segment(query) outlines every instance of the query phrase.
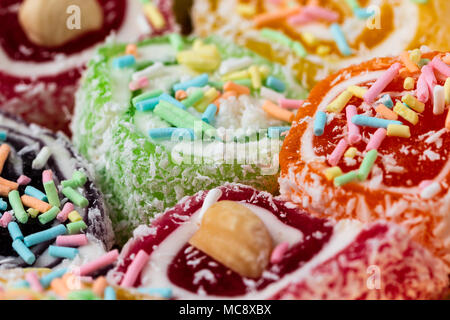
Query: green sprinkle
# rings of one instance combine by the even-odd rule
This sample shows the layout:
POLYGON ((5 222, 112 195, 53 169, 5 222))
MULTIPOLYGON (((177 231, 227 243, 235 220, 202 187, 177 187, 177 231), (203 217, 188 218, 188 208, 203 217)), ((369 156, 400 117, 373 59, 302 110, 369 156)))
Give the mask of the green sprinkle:
POLYGON ((39 211, 38 210, 33 208, 29 208, 27 211, 27 212, 32 218, 36 218, 39 213, 39 211))
POLYGON ((78 185, 77 181, 76 181, 72 179, 68 179, 70 180, 65 180, 61 182, 61 184, 64 188, 66 187, 77 188, 78 186, 78 185))
POLYGON ((307 52, 303 45, 299 42, 296 41, 292 42, 292 44, 291 49, 299 56, 303 58, 307 56, 307 52))
POLYGON ((11 206, 14 212, 14 214, 18 221, 22 223, 23 224, 27 223, 28 219, 28 215, 23 206, 22 201, 21 201, 19 192, 17 190, 13 190, 9 192, 8 197, 11 206))
POLYGON ((174 126, 179 128, 194 129, 194 130, 199 129, 204 133, 210 136, 214 136, 216 132, 215 128, 203 121, 197 118, 188 112, 177 107, 165 101, 161 100, 159 104, 154 108, 154 113, 164 120, 168 122, 174 126))
POLYGON ((350 172, 335 178, 334 180, 334 184, 336 187, 340 187, 346 184, 356 180, 358 179, 358 171, 355 170, 350 172))
POLYGON ((426 65, 430 62, 430 59, 423 58, 425 59, 420 59, 418 63, 418 67, 421 68, 426 65))
POLYGON ((41 224, 46 224, 54 220, 60 211, 58 207, 53 206, 53 207, 44 213, 39 216, 38 218, 41 224))
POLYGON ((63 194, 73 203, 77 206, 83 208, 87 207, 89 203, 88 200, 75 190, 71 187, 64 187, 62 191, 63 194))
POLYGON ((361 181, 365 181, 370 173, 378 155, 378 154, 377 150, 370 150, 365 156, 360 166, 358 173, 358 179, 361 181))
POLYGON ((224 82, 220 81, 210 81, 209 80, 208 85, 215 88, 219 90, 222 90, 223 88, 224 82))
POLYGON ((72 180, 76 181, 77 182, 79 187, 83 186, 85 185, 87 181, 87 177, 85 173, 77 170, 72 175, 72 180))
POLYGON ((251 88, 252 88, 252 83, 250 79, 240 79, 232 81, 235 82, 237 84, 251 88))
POLYGON ((347 3, 351 8, 352 9, 354 10, 360 8, 360 7, 357 0, 346 0, 347 3))
POLYGON ((60 207, 60 201, 57 189, 55 185, 53 180, 51 180, 44 183, 44 188, 49 204, 55 207, 60 207))
POLYGON ((175 33, 173 33, 169 35, 169 39, 170 43, 172 46, 177 52, 183 50, 184 46, 184 42, 182 38, 179 34, 175 33))
POLYGON ((100 299, 93 291, 89 289, 84 289, 86 290, 80 290, 70 291, 67 295, 67 299, 70 300, 98 300, 100 299))
POLYGON ((132 101, 133 105, 137 105, 135 104, 137 103, 144 100, 154 98, 160 96, 163 92, 164 91, 157 89, 159 90, 155 90, 143 93, 133 98, 132 101))
POLYGON ((261 36, 267 39, 272 40, 281 44, 288 47, 291 47, 292 43, 292 41, 289 37, 282 33, 269 28, 263 28, 260 32, 261 36))
POLYGON ((79 233, 87 228, 87 226, 83 220, 81 220, 79 221, 73 222, 66 225, 66 227, 68 231, 69 234, 77 234, 79 233))
POLYGON ((182 102, 185 107, 188 108, 192 106, 197 102, 201 100, 204 96, 204 93, 202 89, 197 89, 185 99, 182 102))

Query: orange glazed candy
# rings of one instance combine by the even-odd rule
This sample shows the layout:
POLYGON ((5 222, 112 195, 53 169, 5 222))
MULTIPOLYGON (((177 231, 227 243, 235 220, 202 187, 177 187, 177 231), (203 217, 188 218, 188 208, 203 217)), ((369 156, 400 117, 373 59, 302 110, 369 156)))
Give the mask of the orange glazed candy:
MULTIPOLYGON (((432 68, 436 83, 428 87, 427 82, 417 91, 418 81, 422 71, 409 72, 399 56, 392 58, 379 58, 346 68, 328 77, 315 86, 297 115, 285 140, 280 154, 281 176, 279 180, 282 197, 298 204, 318 216, 338 219, 353 218, 366 222, 383 219, 395 222, 407 228, 414 239, 421 243, 450 266, 450 164, 449 160, 450 142, 450 131, 445 127, 448 109, 446 105, 443 113, 435 114, 434 108, 433 85, 443 86, 450 73, 450 67, 445 64, 436 69, 434 62, 429 63, 427 68, 432 68), (361 182, 361 176, 340 186, 335 185, 336 180, 328 180, 324 171, 331 167, 327 159, 341 139, 346 139, 348 130, 345 109, 339 113, 326 112, 326 108, 332 101, 351 85, 369 89, 394 63, 401 63, 401 69, 376 98, 374 103, 367 103, 354 95, 347 104, 356 106, 357 114, 371 117, 384 118, 374 110, 380 103, 375 102, 385 94, 389 94, 395 107, 397 103, 410 113, 414 111, 401 103, 402 98, 408 94, 417 99, 418 92, 424 88, 430 92, 422 112, 415 112, 419 119, 417 124, 413 125, 397 110, 398 106, 390 109, 399 113, 398 119, 403 125, 408 126, 411 134, 411 138, 387 135, 377 149, 378 153, 367 180, 361 182), (327 113, 327 123, 322 136, 315 136, 313 128, 316 111, 322 111, 327 113), (404 80, 408 77, 414 78, 414 88, 409 90, 404 89, 404 80)), ((359 169, 366 153, 366 146, 377 128, 359 126, 362 137, 361 141, 349 146, 358 150, 354 158, 342 156, 337 164, 344 174, 359 169)), ((431 61, 436 57, 442 62, 445 58, 445 53, 429 52, 422 54, 421 58, 431 61)))

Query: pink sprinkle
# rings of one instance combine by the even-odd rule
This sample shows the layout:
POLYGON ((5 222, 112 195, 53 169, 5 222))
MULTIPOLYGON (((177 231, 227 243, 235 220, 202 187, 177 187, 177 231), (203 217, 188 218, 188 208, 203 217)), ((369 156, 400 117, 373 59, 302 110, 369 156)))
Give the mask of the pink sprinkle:
POLYGON ((42 177, 43 183, 45 183, 53 180, 53 174, 52 170, 44 170, 42 173, 42 177))
POLYGON ((288 19, 288 23, 295 26, 307 24, 312 22, 316 20, 312 17, 308 15, 306 15, 302 12, 298 14, 290 17, 288 19))
POLYGON ((13 215, 9 211, 4 213, 0 220, 0 225, 4 228, 6 228, 11 221, 12 221, 13 215))
POLYGON ((429 92, 432 93, 433 93, 434 88, 437 83, 437 82, 433 69, 430 65, 426 65, 422 67, 422 74, 428 86, 429 92))
POLYGON ((380 128, 375 131, 375 132, 371 137, 367 145, 365 150, 368 151, 372 150, 376 150, 378 149, 385 138, 387 134, 387 133, 386 129, 382 128, 380 128))
POLYGON ((332 166, 336 166, 339 162, 346 150, 348 146, 348 143, 346 139, 341 139, 334 150, 331 154, 328 159, 328 163, 332 166))
POLYGON ((422 102, 422 103, 426 103, 429 99, 430 94, 426 80, 424 74, 421 74, 417 82, 417 88, 416 92, 418 100, 422 102))
POLYGON ((317 6, 307 6, 303 8, 302 12, 306 15, 314 18, 318 20, 324 20, 330 22, 334 22, 338 20, 339 18, 339 14, 334 11, 324 8, 317 6))
POLYGON ((418 186, 420 191, 421 191, 433 183, 433 180, 424 180, 420 182, 419 186, 418 186))
POLYGON ((132 287, 135 283, 137 278, 141 271, 147 263, 149 259, 149 255, 143 250, 140 250, 137 254, 134 259, 129 266, 121 283, 121 286, 126 287, 132 287))
POLYGON ((401 63, 396 63, 392 65, 376 80, 376 81, 368 90, 364 95, 364 101, 368 103, 372 103, 377 97, 397 75, 401 67, 401 63))
POLYGON ((75 235, 62 235, 57 237, 56 240, 56 246, 73 247, 78 247, 82 246, 87 245, 88 241, 88 240, 85 234, 79 234, 75 235))
POLYGON ((37 272, 32 271, 31 272, 27 272, 25 276, 26 281, 28 282, 32 290, 39 292, 43 292, 44 290, 42 286, 36 273, 37 272))
POLYGON ((74 211, 74 206, 71 202, 67 202, 64 206, 61 212, 59 212, 57 216, 57 220, 61 222, 65 222, 67 219, 70 212, 74 211))
POLYGON ((82 266, 77 270, 74 272, 78 275, 83 276, 91 274, 96 271, 101 269, 113 263, 118 259, 119 253, 117 249, 115 249, 98 258, 82 266))
POLYGON ((149 85, 149 82, 147 77, 142 77, 134 81, 130 82, 129 87, 130 90, 133 91, 146 87, 149 85))
POLYGON ((24 175, 22 175, 17 179, 17 183, 20 185, 27 185, 31 182, 31 178, 28 177, 24 175))
POLYGON ((436 55, 430 63, 431 66, 440 73, 444 75, 446 77, 450 77, 450 67, 440 59, 436 55))
POLYGON ((284 99, 279 99, 279 105, 281 108, 290 109, 298 109, 303 106, 304 100, 300 100, 288 99, 282 98, 284 99))
POLYGON ((346 114, 348 130, 348 141, 350 144, 354 144, 359 142, 362 138, 360 131, 359 126, 358 126, 351 122, 352 117, 356 115, 357 115, 357 110, 355 106, 353 105, 348 105, 346 108, 346 114))
POLYGON ((289 243, 287 242, 283 242, 276 246, 272 252, 271 256, 270 261, 272 264, 276 264, 281 262, 286 252, 289 248, 289 243))

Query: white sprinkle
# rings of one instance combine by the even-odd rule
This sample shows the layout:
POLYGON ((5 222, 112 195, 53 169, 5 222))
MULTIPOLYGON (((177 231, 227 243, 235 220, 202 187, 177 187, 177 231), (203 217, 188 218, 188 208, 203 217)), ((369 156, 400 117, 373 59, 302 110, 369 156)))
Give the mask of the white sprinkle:
POLYGON ((244 57, 242 58, 231 58, 226 60, 222 62, 220 67, 219 70, 220 75, 224 75, 231 72, 240 70, 245 68, 248 67, 253 64, 253 59, 249 57, 244 57))
POLYGON ((431 199, 441 191, 441 185, 437 182, 435 182, 424 188, 420 194, 421 198, 426 199, 431 199))
POLYGON ((35 158, 32 163, 32 169, 37 170, 39 170, 43 168, 46 164, 52 153, 49 147, 46 146, 42 148, 35 158))
POLYGON ((433 94, 433 114, 435 115, 439 115, 445 112, 445 91, 443 86, 437 85, 434 87, 433 94))
POLYGON ((163 71, 164 67, 162 63, 160 62, 155 62, 154 64, 140 71, 133 73, 132 78, 133 80, 137 80, 143 77, 151 78, 155 76, 160 74, 163 71))
POLYGON ((278 103, 279 100, 284 99, 285 99, 285 96, 273 90, 266 87, 262 86, 260 92, 261 97, 265 99, 269 100, 273 102, 278 103))

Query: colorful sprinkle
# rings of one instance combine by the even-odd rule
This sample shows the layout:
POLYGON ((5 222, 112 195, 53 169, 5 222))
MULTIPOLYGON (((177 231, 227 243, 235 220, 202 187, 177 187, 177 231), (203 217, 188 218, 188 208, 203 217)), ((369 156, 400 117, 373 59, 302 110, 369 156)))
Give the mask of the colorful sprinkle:
POLYGON ((284 92, 286 89, 286 85, 282 81, 275 77, 271 76, 270 76, 268 77, 267 77, 265 85, 270 88, 278 92, 284 92))
POLYGON ((57 236, 66 234, 67 232, 67 228, 63 225, 61 224, 43 231, 39 232, 29 235, 24 238, 24 242, 27 247, 30 247, 40 243, 48 241, 56 238, 57 236))
POLYGON ((319 111, 316 114, 314 124, 314 134, 315 136, 319 136, 323 135, 325 126, 327 122, 327 116, 325 112, 319 111))
POLYGON ((109 286, 105 288, 104 293, 104 300, 116 300, 116 293, 113 287, 109 286))
POLYGON ((373 150, 368 151, 363 160, 358 171, 358 179, 361 181, 365 181, 370 173, 378 155, 378 154, 377 150, 373 149, 373 150))
POLYGON ((20 240, 24 240, 24 237, 20 229, 19 225, 15 222, 10 222, 7 226, 8 230, 13 241, 18 239, 20 240))
POLYGON ((23 242, 22 240, 18 239, 17 239, 13 241, 12 246, 13 248, 17 253, 28 265, 32 265, 36 260, 36 259, 35 255, 31 252, 23 242))
POLYGON ((375 110, 382 118, 389 120, 394 120, 394 121, 398 119, 398 115, 395 113, 390 109, 383 104, 378 104, 375 110))
MULTIPOLYGON (((375 99, 387 86, 397 75, 401 67, 401 63, 395 63, 389 67, 376 81, 368 90, 364 95, 364 101, 368 103, 372 103, 375 99)), ((384 104, 387 106, 389 105, 384 104)))
POLYGON ((140 250, 136 255, 131 263, 127 269, 123 279, 122 278, 121 286, 126 287, 132 287, 136 281, 137 278, 140 273, 149 260, 149 256, 144 250, 140 250))
POLYGON ((343 173, 339 166, 333 166, 335 167, 327 168, 324 173, 327 180, 330 181, 331 181, 337 177, 341 176, 343 173))
POLYGON ((420 113, 424 111, 425 107, 425 104, 422 102, 418 100, 413 96, 409 94, 407 94, 402 97, 402 102, 404 102, 410 108, 420 113))
POLYGON ((218 109, 216 105, 214 104, 210 104, 202 115, 202 121, 212 125, 214 123, 216 112, 217 114, 218 109))
MULTIPOLYGON (((418 114, 414 111, 409 108, 402 103, 401 102, 397 102, 393 110, 394 112, 406 120, 414 125, 415 125, 419 122, 418 114)), ((402 123, 397 123, 400 124, 402 123)))
POLYGON ((50 245, 48 251, 49 249, 49 255, 53 257, 60 258, 64 258, 72 260, 73 259, 78 255, 78 250, 75 248, 66 247, 50 245))
POLYGON ((277 119, 287 122, 291 123, 293 120, 295 116, 293 113, 287 110, 280 107, 272 102, 268 100, 266 100, 263 105, 262 107, 264 111, 274 118, 277 119))
POLYGON ((348 144, 347 140, 343 138, 343 139, 340 140, 336 147, 330 155, 328 159, 328 163, 333 167, 337 165, 345 152, 348 146, 348 144))
POLYGON ((281 126, 279 127, 269 127, 268 130, 268 137, 272 139, 279 138, 280 138, 281 134, 290 130, 290 127, 286 126, 281 126))
POLYGON ((330 30, 333 37, 342 55, 346 56, 350 56, 352 53, 344 34, 341 28, 338 23, 334 23, 330 26, 330 30))
POLYGON ((353 123, 352 123, 351 119, 355 116, 357 115, 357 110, 355 106, 354 105, 350 105, 346 107, 346 115, 348 131, 348 141, 350 144, 354 144, 359 142, 362 138, 359 127, 353 123))
POLYGON ((358 179, 358 171, 354 170, 356 171, 351 171, 345 174, 339 176, 334 179, 334 184, 336 187, 340 187, 344 185, 354 181, 358 179))
POLYGON ((119 255, 119 253, 117 249, 115 249, 94 260, 81 266, 77 271, 78 275, 83 276, 91 274, 94 272, 114 263, 117 259, 119 255))
POLYGON ((355 115, 351 120, 351 122, 355 124, 360 126, 364 126, 376 128, 386 128, 390 124, 403 124, 399 121, 396 121, 383 119, 372 117, 361 115, 355 115))
POLYGON ((183 128, 176 128, 170 127, 168 128, 160 128, 150 129, 148 133, 151 138, 157 140, 164 140, 179 141, 180 137, 183 137, 183 140, 190 140, 194 139, 194 133, 193 129, 183 128))
POLYGON ((414 89, 415 83, 415 82, 414 78, 410 77, 406 77, 408 78, 405 78, 403 86, 405 90, 410 90, 414 89))
POLYGON ((28 219, 28 215, 24 208, 18 191, 14 190, 9 192, 8 196, 9 202, 14 212, 14 214, 18 221, 22 223, 23 224, 27 223, 28 219))
POLYGON ((71 235, 73 235, 79 233, 84 230, 88 228, 87 227, 86 223, 82 220, 80 221, 78 221, 69 223, 66 225, 68 233, 71 235))
POLYGON ((387 136, 393 136, 405 138, 409 138, 411 137, 410 130, 409 126, 403 125, 394 125, 390 124, 392 125, 388 125, 387 130, 387 136))
POLYGON ((57 217, 56 217, 58 221, 63 222, 64 222, 67 220, 68 216, 68 214, 74 210, 74 205, 70 202, 66 202, 64 206, 60 213, 58 213, 57 217))
POLYGON ((36 170, 40 170, 46 165, 48 160, 52 154, 52 152, 49 147, 46 146, 42 148, 35 158, 32 163, 32 169, 36 170))
POLYGON ((28 177, 24 175, 20 175, 18 179, 17 178, 17 183, 22 186, 24 185, 28 185, 31 181, 31 178, 28 177))
POLYGON ((208 84, 209 76, 206 72, 188 81, 183 82, 173 85, 173 89, 174 91, 183 90, 187 91, 186 90, 191 87, 203 87, 207 85, 208 84))
POLYGON ((56 238, 56 246, 73 247, 78 247, 83 246, 88 244, 88 240, 86 235, 84 234, 78 234, 74 235, 61 235, 56 238))
POLYGON ((62 189, 62 193, 74 204, 79 207, 83 208, 87 207, 89 203, 88 200, 77 191, 70 187, 65 187, 62 189))
POLYGON ((433 94, 433 114, 435 115, 439 115, 444 113, 446 105, 445 102, 445 90, 443 86, 437 85, 434 87, 433 94))
POLYGON ((45 194, 39 190, 32 186, 27 186, 24 191, 25 195, 38 199, 42 201, 48 201, 46 194, 45 194))
POLYGON ((350 91, 346 90, 340 94, 337 98, 326 107, 326 111, 331 112, 338 113, 342 112, 342 111, 353 96, 353 95, 350 91))
POLYGON ((368 151, 372 150, 376 150, 378 149, 385 138, 387 134, 387 130, 383 128, 380 128, 375 131, 375 132, 371 137, 367 145, 365 150, 368 151))
POLYGON ((277 264, 281 262, 282 261, 285 254, 288 251, 289 247, 289 243, 287 242, 283 242, 279 244, 273 249, 273 250, 271 254, 270 261, 273 264, 277 264))
POLYGON ((350 147, 350 149, 349 147, 345 153, 344 152, 344 157, 349 158, 354 158, 356 155, 358 151, 355 147, 350 147))
POLYGON ((119 69, 128 68, 134 66, 136 63, 136 59, 134 55, 125 55, 114 59, 112 62, 113 67, 119 69))

